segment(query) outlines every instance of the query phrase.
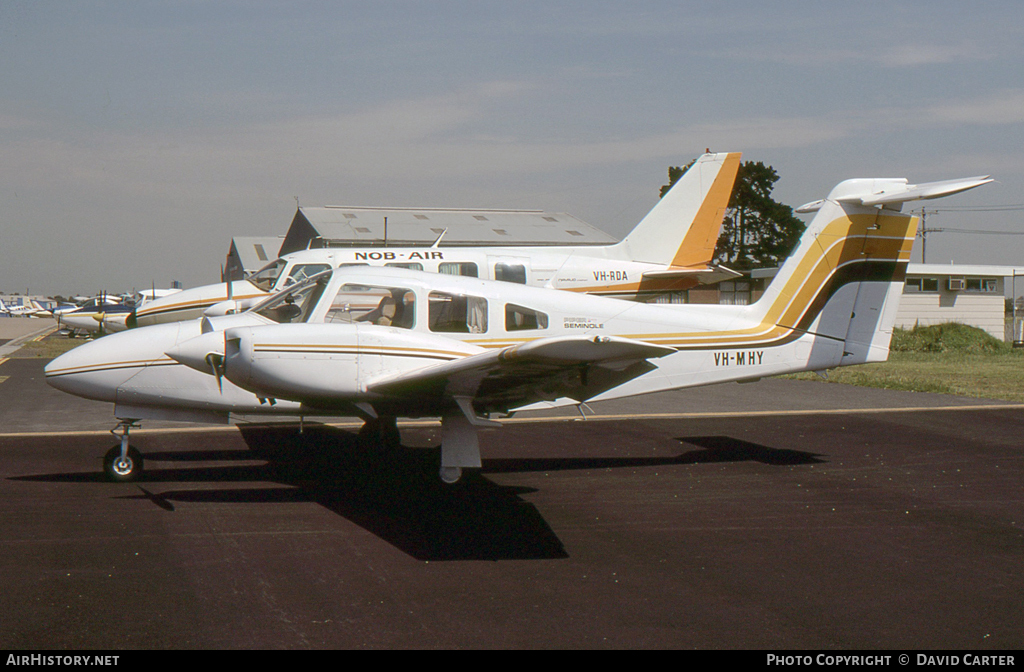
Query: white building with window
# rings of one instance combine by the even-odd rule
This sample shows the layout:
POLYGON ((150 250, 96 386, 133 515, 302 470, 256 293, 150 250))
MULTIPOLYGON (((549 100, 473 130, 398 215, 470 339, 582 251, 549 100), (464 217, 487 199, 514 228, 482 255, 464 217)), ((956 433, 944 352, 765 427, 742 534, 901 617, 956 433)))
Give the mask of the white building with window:
MULTIPOLYGON (((1017 339, 1009 327, 1006 312, 1006 298, 1024 293, 1024 269, 1010 266, 938 264, 920 264, 910 263, 908 267, 904 288, 894 326, 911 330, 915 325, 926 326, 947 322, 955 322, 977 327, 1002 340, 1024 340, 1024 314, 1018 314, 1017 339)), ((777 272, 778 268, 754 269, 749 279, 718 283, 716 297, 694 301, 691 295, 690 302, 733 304, 755 302, 777 272)), ((708 288, 700 288, 706 293, 708 288)))
POLYGON ((981 328, 997 338, 1009 340, 1010 334, 1006 333, 1006 296, 1015 294, 1013 283, 1015 276, 1021 275, 1019 289, 1024 290, 1024 270, 1009 266, 937 264, 911 264, 908 268, 903 295, 900 303, 895 326, 908 329, 918 325, 925 326, 947 322, 956 322, 981 328))

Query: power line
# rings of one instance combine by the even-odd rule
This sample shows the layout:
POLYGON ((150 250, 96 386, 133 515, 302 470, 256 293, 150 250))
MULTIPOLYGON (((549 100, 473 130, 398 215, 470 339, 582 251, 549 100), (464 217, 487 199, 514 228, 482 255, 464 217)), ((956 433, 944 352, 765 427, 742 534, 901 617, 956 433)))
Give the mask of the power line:
POLYGON ((941 228, 931 228, 927 229, 927 233, 945 232, 954 233, 980 234, 987 235, 1024 235, 1024 231, 1011 231, 989 230, 980 230, 961 228, 953 228, 943 227, 941 228))
POLYGON ((912 212, 920 214, 920 226, 918 234, 922 241, 922 263, 926 263, 927 245, 927 235, 933 233, 951 233, 989 235, 1009 235, 1013 236, 1024 235, 1024 231, 989 230, 945 227, 927 228, 927 216, 949 212, 961 213, 966 212, 996 212, 1019 211, 1024 210, 1024 204, 1009 204, 1007 205, 970 206, 949 206, 941 208, 930 209, 923 207, 912 212))
POLYGON ((1007 205, 973 206, 948 206, 940 208, 929 209, 929 213, 946 212, 989 212, 1012 211, 1019 211, 1024 210, 1024 204, 1011 204, 1007 205))

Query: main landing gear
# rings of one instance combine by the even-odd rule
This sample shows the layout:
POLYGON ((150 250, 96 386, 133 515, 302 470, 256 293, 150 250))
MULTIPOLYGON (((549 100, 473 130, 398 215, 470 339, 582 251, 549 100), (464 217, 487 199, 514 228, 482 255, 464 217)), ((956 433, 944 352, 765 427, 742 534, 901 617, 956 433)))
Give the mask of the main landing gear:
MULTIPOLYGON (((445 484, 456 484, 462 477, 464 468, 478 469, 482 467, 477 427, 500 426, 496 423, 479 417, 465 409, 470 409, 467 401, 466 408, 452 409, 442 416, 441 460, 438 475, 445 484)), ((359 432, 360 443, 365 448, 378 448, 391 449, 400 447, 401 443, 397 420, 394 416, 380 416, 368 412, 363 416, 364 424, 359 432)))
POLYGON ((366 448, 373 448, 378 447, 386 449, 394 449, 401 446, 401 436, 397 424, 397 418, 393 416, 366 417, 358 435, 359 441, 366 448))
POLYGON ((129 445, 129 429, 139 427, 137 420, 129 419, 120 419, 118 424, 110 433, 120 440, 120 444, 113 447, 105 454, 103 462, 104 472, 108 479, 115 482, 128 482, 136 480, 140 477, 143 471, 143 459, 141 453, 134 447, 129 445))

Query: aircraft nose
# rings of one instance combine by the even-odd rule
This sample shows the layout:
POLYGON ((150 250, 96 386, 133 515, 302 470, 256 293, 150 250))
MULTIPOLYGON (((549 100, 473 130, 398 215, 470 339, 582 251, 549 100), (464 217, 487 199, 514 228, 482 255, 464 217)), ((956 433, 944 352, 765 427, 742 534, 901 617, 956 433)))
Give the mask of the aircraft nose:
POLYGON ((118 353, 112 351, 103 338, 79 346, 59 356, 46 365, 44 369, 47 384, 63 392, 90 399, 113 402, 118 387, 134 374, 136 370, 118 365, 118 353))
POLYGON ((118 332, 81 345, 52 360, 44 369, 47 383, 57 389, 81 397, 115 403, 118 390, 145 367, 166 362, 163 352, 177 340, 181 325, 175 324, 118 332))

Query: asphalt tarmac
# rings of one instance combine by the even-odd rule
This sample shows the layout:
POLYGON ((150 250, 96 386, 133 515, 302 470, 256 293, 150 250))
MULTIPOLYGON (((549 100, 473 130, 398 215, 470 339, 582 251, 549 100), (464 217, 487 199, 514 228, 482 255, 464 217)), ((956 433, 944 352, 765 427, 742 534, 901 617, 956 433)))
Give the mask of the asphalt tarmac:
POLYGON ((447 487, 436 478, 439 427, 432 423, 403 425, 400 450, 368 453, 357 448, 354 424, 323 424, 229 427, 147 423, 132 439, 147 458, 145 480, 130 484, 107 483, 100 474, 100 458, 113 444, 111 406, 72 398, 44 385, 41 360, 9 358, 0 368, 0 649, 612 648, 787 649, 1020 649, 1024 644, 1024 472, 1021 447, 1024 405, 785 380, 723 385, 593 406, 585 420, 576 412, 517 418, 481 436, 484 468, 447 487))

